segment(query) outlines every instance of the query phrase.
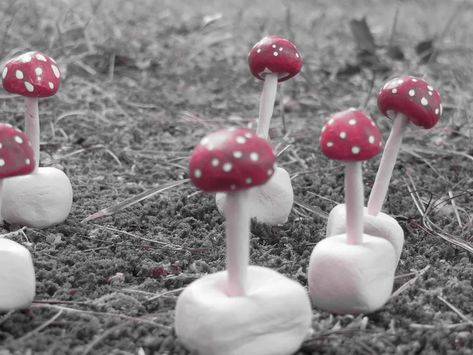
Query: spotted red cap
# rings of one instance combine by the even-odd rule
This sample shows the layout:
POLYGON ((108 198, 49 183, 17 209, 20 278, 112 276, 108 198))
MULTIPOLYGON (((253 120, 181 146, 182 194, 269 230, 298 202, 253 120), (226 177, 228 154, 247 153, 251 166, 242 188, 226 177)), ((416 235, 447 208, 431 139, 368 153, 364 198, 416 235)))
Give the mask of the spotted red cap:
POLYGON ((34 153, 29 142, 27 135, 12 126, 8 124, 0 123, 0 179, 32 173, 35 167, 34 153))
POLYGON ((302 64, 302 58, 294 44, 287 39, 277 36, 266 36, 253 46, 248 56, 248 61, 251 73, 257 78, 264 81, 264 76, 268 73, 277 73, 279 82, 285 81, 294 76, 301 70, 302 64))
POLYGON ((47 97, 52 96, 57 92, 60 81, 60 71, 56 62, 48 56, 37 51, 33 51, 21 55, 10 60, 6 63, 2 72, 3 88, 8 92, 28 97, 47 97))
POLYGON ((274 172, 276 158, 270 143, 246 128, 225 128, 212 133, 203 138, 193 151, 190 159, 189 166, 191 180, 196 187, 207 192, 225 192, 246 189, 263 184, 268 181, 274 172))
POLYGON ((320 139, 320 146, 324 155, 333 160, 354 161, 361 161, 368 160, 380 153, 382 149, 382 138, 379 129, 373 121, 361 111, 354 109, 351 109, 334 114, 323 127, 320 139))
POLYGON ((432 128, 438 121, 442 114, 442 108, 440 93, 422 79, 410 76, 404 76, 395 78, 388 81, 380 91, 378 95, 378 108, 384 115, 390 118, 394 118, 397 112, 407 117, 409 121, 415 125, 427 128, 432 128))

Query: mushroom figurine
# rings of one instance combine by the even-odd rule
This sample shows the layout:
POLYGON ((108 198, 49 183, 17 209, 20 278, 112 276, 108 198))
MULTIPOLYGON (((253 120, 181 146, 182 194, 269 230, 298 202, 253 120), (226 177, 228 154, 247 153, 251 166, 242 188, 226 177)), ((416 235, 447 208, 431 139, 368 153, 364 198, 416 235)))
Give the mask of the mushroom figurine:
MULTIPOLYGON (((35 274, 31 255, 29 251, 20 244, 5 238, 0 238, 0 312, 7 312, 11 310, 25 308, 29 306, 33 300, 35 293, 35 274)), ((12 177, 31 173, 34 169, 35 163, 34 154, 27 136, 22 132, 8 124, 0 123, 0 204, 2 201, 2 184, 12 177)))
POLYGON ((34 173, 5 181, 4 203, 1 212, 4 219, 9 223, 41 228, 46 227, 63 222, 69 214, 72 204, 72 188, 69 179, 61 170, 50 167, 39 168, 39 155, 40 127, 38 111, 38 98, 52 96, 57 92, 60 81, 60 72, 57 63, 51 58, 46 55, 36 51, 32 51, 21 55, 8 61, 2 70, 3 88, 8 92, 25 97, 25 132, 31 143, 34 153, 35 160, 34 173))
POLYGON ((176 309, 175 329, 178 336, 185 347, 192 352, 209 355, 235 355, 239 354, 258 355, 292 354, 298 349, 310 329, 311 317, 310 301, 305 290, 302 286, 271 269, 257 266, 249 266, 249 250, 250 218, 248 206, 251 188, 266 183, 274 173, 276 159, 271 146, 266 140, 244 128, 229 128, 219 130, 204 137, 194 150, 190 159, 189 166, 191 180, 195 186, 206 192, 224 192, 227 196, 225 201, 226 237, 226 270, 205 276, 187 286, 178 298, 176 309))
MULTIPOLYGON (((248 62, 251 73, 258 79, 264 82, 260 100, 259 115, 256 132, 258 136, 268 139, 269 128, 275 102, 278 83, 289 79, 298 74, 302 67, 302 57, 293 43, 286 39, 279 36, 266 36, 253 46, 248 55, 248 62)), ((294 197, 290 177, 287 171, 280 167, 276 167, 274 174, 268 183, 263 186, 253 189, 249 208, 251 217, 255 217, 258 221, 272 225, 282 224, 286 222, 292 208, 294 197)), ((217 194, 216 201, 218 209, 222 214, 225 201, 225 194, 217 194)))
MULTIPOLYGON (((373 187, 370 194, 367 207, 364 212, 364 227, 366 233, 382 237, 391 242, 395 250, 398 262, 402 251, 404 240, 404 234, 402 229, 394 218, 381 212, 382 207, 387 195, 389 184, 404 134, 409 124, 427 129, 433 128, 440 118, 442 113, 441 98, 439 92, 422 79, 410 76, 405 76, 392 79, 385 84, 378 94, 378 108, 387 117, 393 119, 393 126, 385 146, 373 187)), ((344 205, 338 205, 331 212, 328 219, 327 236, 344 232, 344 205)))
POLYGON ((395 254, 393 246, 386 240, 363 232, 363 197, 362 162, 371 159, 382 151, 381 135, 378 128, 372 120, 359 110, 350 109, 334 114, 323 127, 320 142, 321 151, 330 159, 343 161, 345 165, 345 206, 346 224, 344 232, 324 239, 315 246, 310 258, 308 274, 309 293, 313 304, 320 309, 339 314, 355 314, 372 312, 383 306, 390 297, 394 281, 395 263, 395 254))

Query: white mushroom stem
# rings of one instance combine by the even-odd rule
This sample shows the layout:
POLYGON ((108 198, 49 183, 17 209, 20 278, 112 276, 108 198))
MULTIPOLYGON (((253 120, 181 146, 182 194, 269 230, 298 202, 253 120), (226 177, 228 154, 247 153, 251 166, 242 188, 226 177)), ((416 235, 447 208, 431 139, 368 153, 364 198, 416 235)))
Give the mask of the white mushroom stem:
POLYGON ((392 129, 385 146, 375 180, 368 200, 367 211, 369 215, 376 216, 381 210, 386 197, 390 181, 400 148, 403 136, 409 122, 406 116, 402 114, 398 114, 394 120, 392 129))
POLYGON ((228 277, 228 287, 227 292, 230 297, 243 296, 246 294, 247 286, 247 272, 249 261, 249 244, 250 222, 248 204, 249 190, 228 193, 227 194, 224 210, 226 221, 226 258, 228 277))
POLYGON ((265 75, 263 88, 260 99, 259 115, 256 132, 258 136, 267 139, 268 137, 270 122, 273 112, 276 97, 278 81, 278 74, 274 73, 269 73, 265 75))
POLYGON ((38 109, 38 97, 25 97, 25 108, 26 106, 25 115, 25 132, 28 137, 32 147, 34 153, 35 163, 35 172, 38 168, 39 164, 40 136, 40 129, 38 109))
MULTIPOLYGON (((2 207, 3 191, 3 179, 0 179, 0 210, 1 212, 2 207)), ((0 226, 1 225, 3 225, 3 218, 0 212, 0 226)))
POLYGON ((358 161, 354 161, 352 162, 346 162, 345 169, 345 192, 346 214, 346 227, 347 243, 353 245, 362 243, 363 235, 363 218, 364 200, 362 174, 362 164, 358 161))

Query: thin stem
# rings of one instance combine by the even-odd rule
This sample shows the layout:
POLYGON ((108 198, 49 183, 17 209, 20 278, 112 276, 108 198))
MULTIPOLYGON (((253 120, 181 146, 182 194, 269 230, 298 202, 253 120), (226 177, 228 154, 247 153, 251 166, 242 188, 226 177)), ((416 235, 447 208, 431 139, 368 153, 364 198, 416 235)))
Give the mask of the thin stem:
POLYGON ((35 164, 35 171, 38 169, 40 156, 39 157, 40 135, 40 129, 38 109, 38 97, 25 97, 25 108, 26 106, 25 115, 25 132, 29 139, 34 152, 35 164))
POLYGON ((367 208, 369 215, 376 216, 381 210, 386 197, 390 181, 402 141, 403 136, 408 124, 408 120, 403 114, 398 114, 394 120, 392 129, 385 146, 376 177, 370 195, 367 208))
POLYGON ((250 217, 248 207, 248 202, 249 190, 244 191, 232 192, 227 193, 224 210, 226 221, 226 251, 228 278, 228 295, 232 297, 237 296, 245 296, 247 288, 247 272, 249 261, 249 247, 250 217))
POLYGON ((276 96, 278 80, 278 75, 274 73, 267 73, 265 77, 263 88, 260 99, 259 116, 256 132, 258 136, 267 139, 268 137, 270 122, 273 112, 276 96))
POLYGON ((346 224, 347 244, 361 244, 363 237, 363 208, 364 210, 363 193, 362 168, 361 162, 355 161, 353 162, 346 162, 345 171, 345 191, 346 213, 346 224))

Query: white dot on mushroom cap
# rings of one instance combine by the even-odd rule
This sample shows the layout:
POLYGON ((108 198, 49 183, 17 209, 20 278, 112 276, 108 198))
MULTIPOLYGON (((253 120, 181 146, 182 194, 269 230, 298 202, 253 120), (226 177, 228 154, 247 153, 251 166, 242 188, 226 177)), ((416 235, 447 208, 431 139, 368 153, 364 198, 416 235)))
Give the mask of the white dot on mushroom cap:
POLYGON ((245 182, 247 183, 245 184, 251 184, 252 182, 252 178, 248 177, 250 178, 246 178, 245 182))
POLYGON ((237 136, 235 140, 237 143, 241 144, 245 144, 246 142, 246 138, 242 136, 237 136))
POLYGON ((21 144, 23 143, 23 139, 21 137, 17 136, 15 136, 14 139, 16 143, 21 144))
POLYGON ((0 167, 2 167, 6 164, 5 163, 4 159, 0 159, 0 167))
POLYGON ((397 81, 397 85, 400 85, 404 82, 403 79, 398 79, 397 81))
POLYGON ((223 164, 222 170, 225 172, 229 172, 231 171, 233 166, 232 165, 230 162, 227 162, 223 164))
POLYGON ((428 93, 431 97, 433 94, 433 92, 432 91, 428 91, 428 93))
POLYGON ((20 58, 20 60, 24 63, 30 62, 32 58, 31 59, 31 55, 27 53, 27 54, 22 55, 20 58))
POLYGON ((395 88, 394 88, 390 91, 394 94, 395 94, 399 91, 395 88))
POLYGON ((250 155, 250 159, 253 161, 258 161, 259 157, 258 153, 254 152, 251 152, 250 155))
POLYGON ((268 169, 267 173, 269 177, 270 176, 273 174, 274 170, 272 169, 268 169))
POLYGON ((38 67, 36 68, 35 69, 35 73, 37 76, 41 76, 43 72, 42 69, 43 68, 38 67))
POLYGON ((339 137, 342 139, 346 138, 346 134, 347 135, 345 131, 341 131, 343 132, 340 132, 339 137))
POLYGON ((358 154, 360 152, 360 148, 357 146, 353 146, 351 150, 353 154, 358 154))
POLYGON ((30 159, 26 158, 28 159, 25 159, 25 164, 28 165, 30 164, 30 159))
POLYGON ((212 158, 211 165, 215 167, 219 165, 219 160, 216 158, 214 158, 213 160, 212 158))
POLYGON ((261 48, 258 48, 256 52, 259 53, 261 52, 261 48))
POLYGON ((333 124, 334 120, 335 119, 330 119, 327 123, 327 125, 329 125, 333 124))
POLYGON ((280 47, 279 50, 280 52, 283 51, 283 47, 280 47))
POLYGON ((412 82, 417 82, 418 80, 414 78, 413 77, 412 82))
POLYGON ((34 90, 34 86, 30 83, 25 81, 24 84, 25 87, 28 92, 33 92, 34 90))
POLYGON ((278 45, 274 44, 273 43, 272 48, 276 48, 277 46, 278 45))
POLYGON ((60 72, 57 66, 53 65, 51 65, 51 67, 55 76, 57 77, 55 78, 59 78, 60 76, 60 72))
POLYGON ((200 178, 202 175, 202 171, 199 169, 195 169, 194 172, 194 177, 196 178, 200 178))
POLYGON ((322 134, 326 129, 326 126, 324 125, 321 130, 322 134))
POLYGON ((428 100, 424 97, 421 98, 421 103, 423 106, 427 106, 428 104, 428 100))
POLYGON ((375 137, 373 136, 369 136, 368 139, 369 143, 373 144, 375 141, 375 137))
POLYGON ((435 114, 438 115, 439 114, 439 110, 437 107, 435 110, 435 114))
POLYGON ((370 121, 370 124, 374 127, 376 127, 376 123, 375 125, 374 121, 370 121))
POLYGON ((6 78, 8 72, 8 68, 6 66, 3 70, 2 74, 2 78, 5 79, 5 76, 6 78))
POLYGON ((299 58, 299 54, 297 53, 294 55, 298 58, 299 58))
POLYGON ((235 151, 234 153, 233 151, 233 156, 238 159, 242 157, 242 152, 240 151, 235 151))
POLYGON ((409 90, 408 94, 410 95, 408 96, 415 96, 415 91, 416 90, 413 89, 409 90))
POLYGON ((15 72, 15 76, 16 78, 21 80, 22 79, 24 78, 24 74, 23 73, 21 70, 16 70, 15 72))
POLYGON ((326 143, 327 147, 329 147, 329 148, 333 146, 335 144, 331 141, 329 141, 328 143, 327 141, 327 145, 326 143))
POLYGON ((209 143, 209 139, 206 137, 204 137, 200 142, 201 145, 207 145, 209 143))
POLYGON ((433 91, 434 90, 433 87, 432 87, 429 85, 427 85, 427 88, 429 91, 433 91))
POLYGON ((357 120, 353 118, 354 119, 350 119, 348 122, 349 125, 356 125, 357 124, 357 120))
POLYGON ((274 53, 273 51, 273 56, 278 56, 279 53, 275 51, 274 53))
POLYGON ((246 133, 244 134, 246 138, 252 138, 253 135, 250 133, 246 133))
POLYGON ((35 57, 39 60, 45 62, 48 60, 41 54, 36 54, 35 57))
POLYGON ((48 85, 51 90, 54 89, 54 84, 52 82, 48 82, 48 85))

